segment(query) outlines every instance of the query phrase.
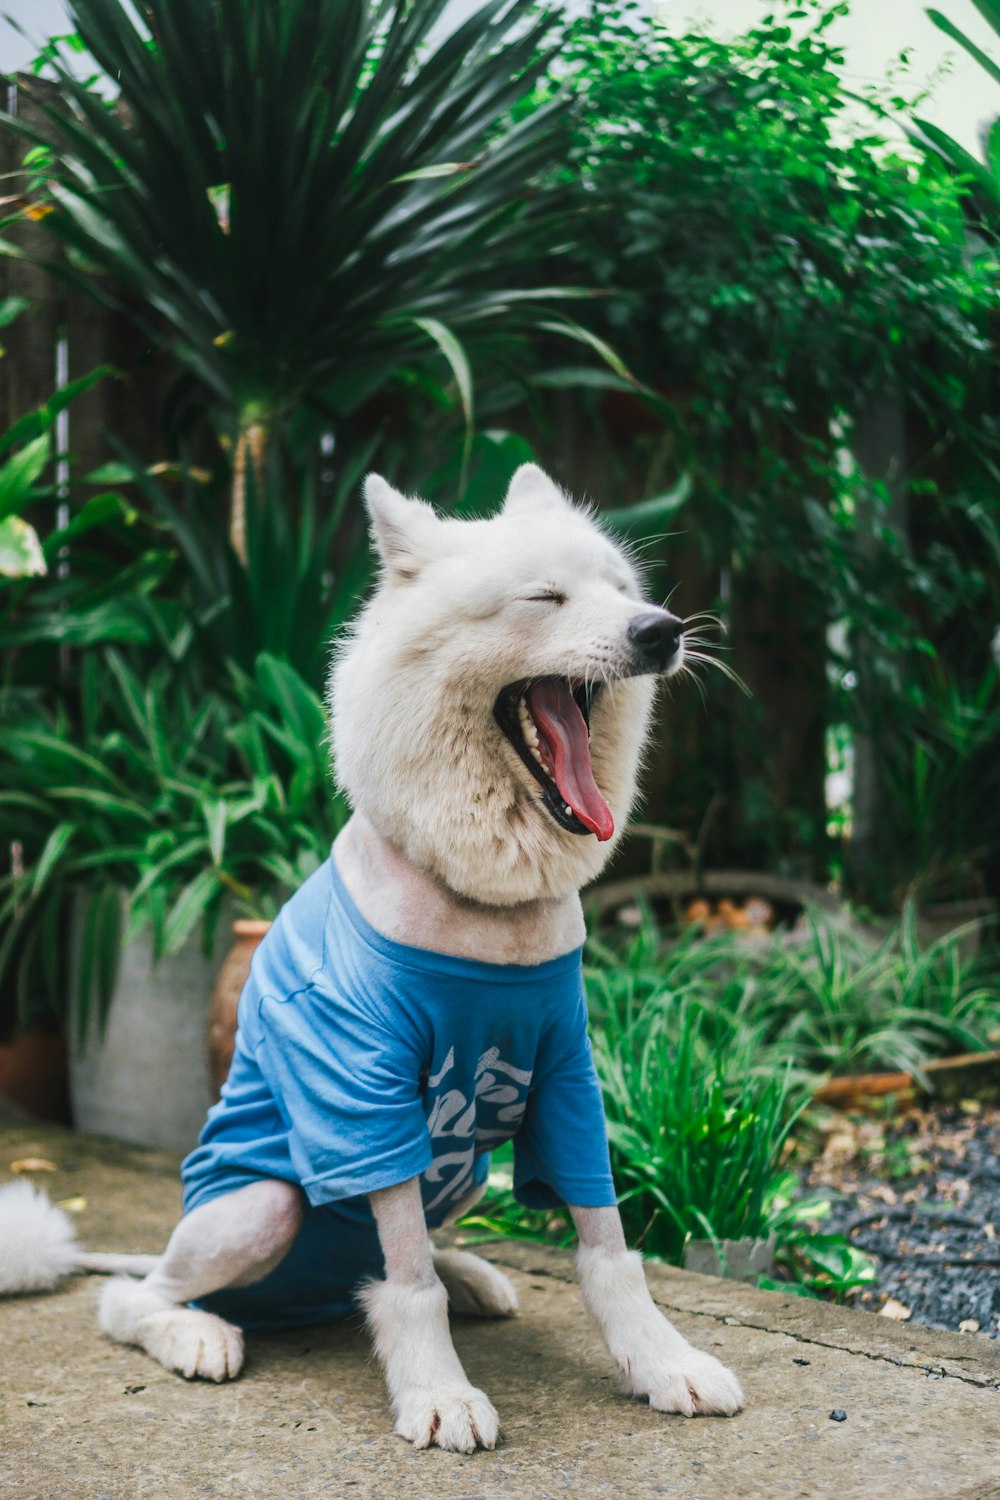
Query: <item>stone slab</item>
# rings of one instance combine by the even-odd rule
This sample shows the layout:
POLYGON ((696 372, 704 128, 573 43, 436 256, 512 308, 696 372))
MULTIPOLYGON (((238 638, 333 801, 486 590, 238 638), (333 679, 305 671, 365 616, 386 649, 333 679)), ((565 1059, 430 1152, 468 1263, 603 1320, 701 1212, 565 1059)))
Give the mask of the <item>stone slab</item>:
MULTIPOLYGON (((470 1456, 414 1451, 392 1435, 382 1383, 360 1324, 250 1337, 246 1373, 230 1386, 183 1382, 135 1350, 115 1345, 98 1334, 94 1320, 95 1280, 80 1277, 49 1296, 12 1299, 0 1306, 0 1500, 284 1500, 288 1497, 355 1497, 359 1500, 548 1500, 552 1497, 672 1497, 676 1500, 932 1500, 1000 1500, 1000 1350, 989 1340, 897 1325, 873 1316, 657 1267, 649 1273, 654 1296, 686 1335, 738 1369, 747 1391, 748 1410, 733 1420, 666 1418, 619 1394, 573 1287, 570 1255, 534 1245, 494 1242, 478 1250, 509 1270, 521 1296, 522 1315, 505 1323, 456 1320, 455 1341, 470 1376, 491 1394, 505 1425, 499 1449, 470 1456), (846 1422, 829 1420, 837 1407, 847 1411, 846 1422)), ((55 1199, 86 1198, 77 1219, 82 1243, 92 1250, 157 1250, 179 1211, 175 1157, 23 1123, 0 1128, 0 1181, 9 1180, 11 1162, 31 1155, 50 1159, 58 1170, 36 1175, 55 1199)))

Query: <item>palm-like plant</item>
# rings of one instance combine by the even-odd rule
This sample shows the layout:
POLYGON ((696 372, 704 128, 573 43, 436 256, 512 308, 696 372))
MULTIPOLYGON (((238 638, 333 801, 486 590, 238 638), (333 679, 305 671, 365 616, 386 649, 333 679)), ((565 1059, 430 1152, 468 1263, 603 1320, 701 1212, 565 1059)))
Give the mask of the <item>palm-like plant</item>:
POLYGON ((551 210, 532 200, 531 184, 557 157, 566 105, 558 96, 517 111, 547 67, 550 16, 538 15, 531 0, 488 0, 443 40, 436 29, 448 0, 175 0, 149 0, 140 7, 148 32, 125 0, 66 0, 78 36, 119 92, 114 103, 73 73, 55 45, 48 52, 60 83, 60 103, 42 98, 43 130, 7 116, 4 124, 32 142, 32 184, 24 201, 66 247, 49 267, 108 304, 125 309, 209 391, 221 433, 234 445, 231 540, 244 556, 243 482, 248 461, 261 461, 276 418, 305 400, 317 403, 335 425, 409 358, 444 354, 471 413, 471 379, 463 341, 502 325, 505 336, 543 317, 539 305, 556 293, 531 286, 531 267, 551 210))

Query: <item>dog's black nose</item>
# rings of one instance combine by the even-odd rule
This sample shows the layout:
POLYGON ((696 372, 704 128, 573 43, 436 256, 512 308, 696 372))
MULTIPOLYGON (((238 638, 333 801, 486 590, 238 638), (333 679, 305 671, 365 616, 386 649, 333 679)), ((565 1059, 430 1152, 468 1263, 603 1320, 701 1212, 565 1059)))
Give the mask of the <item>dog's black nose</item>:
POLYGON ((676 655, 683 628, 682 621, 665 611, 652 611, 636 617, 628 626, 627 635, 643 670, 656 672, 665 670, 676 655))

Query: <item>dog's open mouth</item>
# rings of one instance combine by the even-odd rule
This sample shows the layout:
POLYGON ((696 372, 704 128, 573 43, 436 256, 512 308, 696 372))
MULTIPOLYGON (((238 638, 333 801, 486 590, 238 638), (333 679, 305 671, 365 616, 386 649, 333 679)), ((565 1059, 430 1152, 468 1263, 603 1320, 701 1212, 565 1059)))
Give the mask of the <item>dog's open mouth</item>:
POLYGON ((505 687, 498 696, 493 711, 499 726, 542 789, 545 807, 558 824, 566 830, 583 836, 592 832, 601 843, 610 839, 615 831, 612 814, 594 779, 589 746, 589 713, 598 688, 560 678, 550 677, 518 681, 505 687))

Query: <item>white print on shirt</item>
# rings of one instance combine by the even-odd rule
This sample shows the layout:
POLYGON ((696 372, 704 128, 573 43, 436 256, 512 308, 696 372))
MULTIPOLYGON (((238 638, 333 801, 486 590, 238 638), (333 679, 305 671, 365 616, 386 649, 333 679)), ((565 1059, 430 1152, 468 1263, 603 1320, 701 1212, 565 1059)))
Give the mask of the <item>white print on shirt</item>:
MULTIPOLYGON (((456 1142, 457 1149, 440 1154, 435 1151, 433 1162, 423 1175, 428 1183, 443 1183, 440 1193, 425 1204, 425 1211, 430 1212, 448 1200, 456 1201, 469 1192, 473 1184, 473 1169, 477 1146, 481 1150, 512 1138, 523 1117, 533 1071, 519 1069, 501 1059, 498 1047, 491 1047, 479 1057, 474 1074, 475 1088, 471 1102, 458 1088, 449 1089, 435 1100, 427 1123, 432 1142, 448 1139, 456 1142), (477 1101, 492 1107, 485 1113, 500 1129, 477 1125, 477 1101)), ((441 1070, 428 1079, 428 1089, 438 1087, 454 1066, 454 1048, 450 1048, 441 1070)))

